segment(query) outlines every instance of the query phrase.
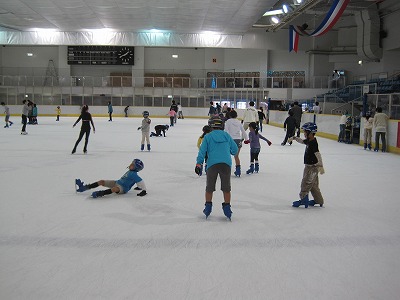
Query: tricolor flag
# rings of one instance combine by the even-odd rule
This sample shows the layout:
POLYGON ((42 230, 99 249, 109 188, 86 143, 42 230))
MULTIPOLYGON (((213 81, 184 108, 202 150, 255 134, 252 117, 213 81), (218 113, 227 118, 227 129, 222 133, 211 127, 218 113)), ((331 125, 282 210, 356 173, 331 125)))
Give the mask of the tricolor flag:
POLYGON ((290 25, 289 28, 289 40, 290 38, 289 45, 289 52, 293 51, 294 50, 297 54, 298 49, 299 35, 299 33, 295 30, 293 25, 290 25))
POLYGON ((294 26, 290 25, 289 30, 289 53, 293 50, 297 53, 298 47, 299 35, 314 36, 319 36, 324 34, 330 30, 336 23, 346 8, 350 0, 335 0, 332 6, 326 16, 322 22, 312 33, 308 33, 300 26, 294 26))

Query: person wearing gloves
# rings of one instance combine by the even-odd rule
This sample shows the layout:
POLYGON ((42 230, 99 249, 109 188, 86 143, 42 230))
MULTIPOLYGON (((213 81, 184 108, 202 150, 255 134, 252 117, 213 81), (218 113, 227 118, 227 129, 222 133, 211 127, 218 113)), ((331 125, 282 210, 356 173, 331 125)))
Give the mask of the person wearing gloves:
POLYGON ((224 124, 222 120, 219 116, 214 116, 209 119, 208 123, 212 130, 211 132, 205 135, 201 144, 196 161, 195 172, 199 176, 202 172, 202 165, 207 154, 207 170, 206 174, 207 178, 206 182, 205 201, 205 207, 203 211, 207 219, 212 210, 212 202, 213 192, 215 191, 217 178, 219 175, 221 183, 221 189, 223 193, 224 201, 222 207, 224 215, 231 220, 232 213, 230 204, 231 198, 231 183, 230 179, 231 175, 231 168, 232 162, 231 155, 236 155, 238 151, 237 145, 228 133, 224 131, 224 124))
POLYGON ((318 173, 323 174, 325 173, 324 169, 321 155, 319 151, 317 139, 315 137, 317 130, 317 126, 315 123, 307 122, 300 128, 304 130, 305 139, 304 140, 299 137, 292 137, 288 140, 296 140, 298 143, 306 145, 304 156, 304 162, 305 166, 302 179, 301 186, 301 190, 299 194, 300 200, 293 202, 293 207, 299 207, 300 205, 304 205, 306 209, 309 205, 312 206, 318 204, 322 207, 324 203, 324 200, 319 188, 319 182, 318 173), (314 199, 310 201, 308 195, 310 191, 314 199))
POLYGON ((142 191, 136 195, 139 196, 144 196, 147 194, 146 190, 146 186, 143 180, 137 173, 142 170, 144 166, 143 162, 139 159, 134 159, 128 167, 129 170, 118 180, 100 180, 91 184, 84 185, 84 182, 79 179, 75 179, 75 183, 78 188, 75 190, 78 192, 83 192, 90 189, 96 188, 99 186, 104 186, 110 188, 106 190, 95 191, 90 195, 94 198, 97 198, 114 193, 119 194, 126 194, 136 183, 137 187, 134 189, 142 191))
POLYGON ((141 145, 141 151, 144 151, 145 146, 145 142, 147 142, 147 150, 149 151, 151 150, 150 139, 150 128, 151 120, 149 117, 149 112, 147 111, 143 111, 142 113, 143 117, 142 124, 139 128, 138 126, 138 130, 141 130, 142 134, 141 145))
POLYGON ((255 123, 259 122, 259 117, 257 109, 253 106, 255 105, 254 101, 250 101, 249 103, 249 107, 244 111, 244 114, 242 122, 244 130, 247 130, 251 122, 255 122, 255 123))

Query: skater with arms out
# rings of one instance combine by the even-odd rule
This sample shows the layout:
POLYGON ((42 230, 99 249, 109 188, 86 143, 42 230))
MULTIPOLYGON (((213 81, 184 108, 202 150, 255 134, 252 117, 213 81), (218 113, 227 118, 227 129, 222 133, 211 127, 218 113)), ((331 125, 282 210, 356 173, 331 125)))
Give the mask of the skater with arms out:
POLYGON ((325 174, 321 155, 319 151, 317 139, 315 137, 317 130, 317 124, 309 122, 300 127, 304 130, 305 139, 304 140, 299 137, 292 137, 290 140, 294 139, 299 143, 306 145, 304 156, 304 162, 305 166, 302 179, 301 186, 301 190, 299 194, 300 200, 293 202, 293 207, 299 207, 300 205, 304 205, 306 209, 309 205, 312 206, 318 204, 322 207, 324 203, 324 200, 319 188, 319 182, 318 173, 325 174), (310 191, 313 196, 315 200, 309 200, 308 195, 310 191))

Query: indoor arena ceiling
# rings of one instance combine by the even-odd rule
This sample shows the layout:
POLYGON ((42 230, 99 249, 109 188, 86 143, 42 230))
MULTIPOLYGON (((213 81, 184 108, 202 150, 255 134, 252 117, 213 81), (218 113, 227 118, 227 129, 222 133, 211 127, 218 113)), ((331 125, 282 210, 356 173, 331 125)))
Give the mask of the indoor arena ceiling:
MULTIPOLYGON (((52 29, 58 31, 88 31, 96 29, 110 29, 115 31, 138 32, 153 30, 167 31, 177 33, 190 33, 217 32, 223 34, 244 34, 252 28, 260 28, 278 30, 277 26, 270 23, 271 16, 263 17, 266 12, 273 10, 280 9, 284 3, 289 3, 293 9, 308 4, 307 8, 300 13, 287 17, 281 27, 286 26, 297 18, 296 22, 303 22, 312 20, 327 13, 334 0, 303 0, 302 4, 295 3, 299 0, 0 0, 0 27, 6 30, 27 31, 36 31, 40 29, 52 29)), ((348 14, 375 4, 394 0, 351 0, 346 11, 348 14)))

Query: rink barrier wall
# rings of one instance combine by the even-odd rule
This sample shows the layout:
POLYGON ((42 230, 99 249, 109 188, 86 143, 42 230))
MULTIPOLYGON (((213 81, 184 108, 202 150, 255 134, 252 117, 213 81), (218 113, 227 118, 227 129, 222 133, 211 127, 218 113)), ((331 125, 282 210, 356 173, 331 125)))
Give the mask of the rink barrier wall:
MULTIPOLYGON (((337 140, 339 132, 339 125, 340 115, 317 114, 316 118, 316 122, 318 126, 318 136, 334 140, 337 140)), ((149 111, 151 118, 164 118, 167 125, 169 122, 169 116, 167 116, 170 107, 136 107, 130 106, 128 113, 128 117, 142 117, 142 112, 145 110, 149 111)), ((389 152, 400 154, 400 149, 397 145, 397 141, 399 134, 399 120, 389 120, 388 125, 388 130, 386 138, 389 152)), ((185 118, 208 118, 209 107, 202 108, 192 107, 183 107, 183 114, 185 118)), ((283 128, 283 123, 288 115, 287 111, 269 111, 269 125, 283 128)), ((61 106, 61 117, 78 117, 80 114, 80 106, 61 106)), ((42 105, 38 107, 38 117, 43 116, 56 116, 56 105, 42 105)), ((108 117, 108 111, 107 106, 90 106, 89 111, 93 117, 108 117)), ((22 105, 9 105, 10 112, 13 117, 17 117, 21 115, 22 105)), ((124 117, 124 110, 125 106, 113 106, 113 118, 124 117)), ((306 122, 313 122, 314 118, 314 113, 304 113, 302 117, 302 124, 306 122)), ((364 121, 362 118, 360 132, 360 145, 363 145, 363 125, 364 121)), ((244 109, 235 109, 238 113, 238 119, 242 118, 244 113, 244 109)), ((375 146, 374 139, 375 133, 373 129, 372 145, 375 146)), ((282 132, 282 140, 284 137, 284 132, 282 132)))
MULTIPOLYGON (((318 114, 316 117, 316 123, 318 127, 318 131, 317 136, 323 137, 337 141, 339 132, 339 122, 341 117, 340 115, 336 115, 318 114)), ((388 128, 386 136, 387 147, 388 152, 400 154, 400 149, 397 145, 397 137, 399 134, 399 125, 398 127, 399 120, 389 120, 388 124, 388 128)), ((279 127, 283 127, 284 122, 288 115, 288 111, 269 111, 269 125, 279 127)), ((314 113, 304 113, 302 116, 302 120, 301 124, 314 121, 314 113)), ((361 120, 360 139, 359 146, 364 144, 363 136, 364 128, 364 117, 361 120)), ((375 131, 373 128, 372 137, 372 148, 376 147, 375 146, 375 131)), ((282 138, 284 137, 284 133, 282 133, 282 138)))

